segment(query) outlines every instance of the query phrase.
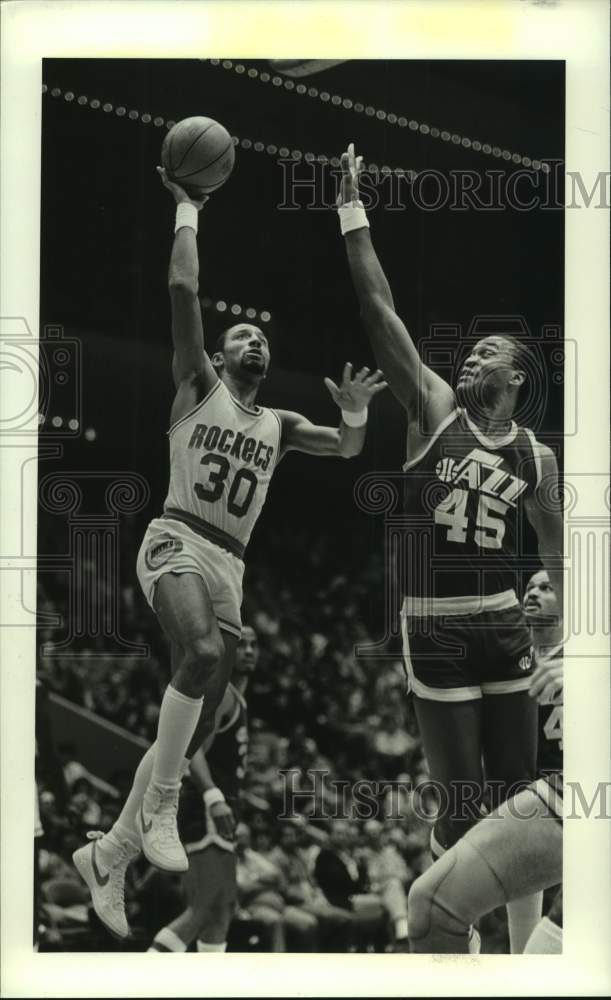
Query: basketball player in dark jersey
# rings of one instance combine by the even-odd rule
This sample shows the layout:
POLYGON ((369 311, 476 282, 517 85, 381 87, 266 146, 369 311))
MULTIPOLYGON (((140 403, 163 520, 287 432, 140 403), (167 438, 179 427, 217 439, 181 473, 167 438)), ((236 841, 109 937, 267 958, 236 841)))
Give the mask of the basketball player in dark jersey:
POLYGON ((236 871, 234 833, 238 818, 238 796, 247 765, 248 741, 247 714, 245 696, 249 678, 256 667, 258 656, 257 635, 251 627, 244 626, 237 649, 232 681, 229 685, 217 714, 215 731, 193 757, 189 776, 185 779, 181 792, 178 816, 179 833, 190 860, 189 871, 183 876, 188 906, 173 922, 158 932, 149 951, 184 952, 194 940, 198 952, 225 951, 227 932, 234 912, 236 897, 236 871))
POLYGON ((270 348, 264 333, 253 324, 239 323, 224 332, 211 356, 206 350, 199 297, 198 218, 204 201, 194 201, 158 167, 161 179, 177 204, 169 279, 174 354, 172 368, 176 392, 170 415, 170 482, 163 515, 150 522, 137 559, 137 575, 143 591, 171 646, 172 677, 161 704, 156 741, 142 758, 121 814, 107 835, 92 832, 91 841, 73 853, 73 862, 90 889, 96 914, 108 929, 121 939, 129 935, 123 896, 126 867, 142 850, 150 863, 166 871, 186 872, 189 862, 179 837, 176 823, 179 789, 189 759, 213 728, 215 715, 228 684, 241 629, 240 614, 245 549, 279 460, 290 449, 320 456, 352 457, 361 451, 365 437, 369 402, 385 386, 380 373, 363 369, 354 375, 348 363, 339 386, 327 378, 324 383, 341 411, 339 427, 316 426, 299 413, 258 406, 255 399, 270 364, 270 348))
MULTIPOLYGON (((536 667, 530 679, 529 696, 539 707, 538 779, 479 822, 413 884, 408 901, 410 947, 413 953, 468 953, 469 926, 498 906, 542 894, 543 890, 560 884, 562 877, 562 767, 563 707, 562 626, 561 613, 547 574, 542 570, 531 578, 525 594, 525 610, 532 628, 536 667)), ((521 947, 512 941, 512 952, 557 953, 561 952, 561 897, 559 893, 547 917, 535 922, 529 931, 525 926, 521 947)))
POLYGON ((400 582, 404 595, 402 618, 405 658, 430 774, 440 788, 442 802, 431 842, 435 856, 451 846, 477 819, 483 797, 484 773, 498 801, 518 784, 532 780, 535 774, 537 725, 535 704, 528 693, 532 668, 530 634, 513 586, 522 518, 525 513, 537 533, 539 554, 557 592, 561 594, 562 515, 557 497, 557 462, 551 449, 538 443, 530 431, 516 426, 513 417, 526 376, 521 345, 508 336, 487 336, 474 345, 460 370, 455 389, 422 362, 413 339, 395 310, 392 294, 372 243, 367 216, 358 196, 359 160, 352 144, 342 158, 342 182, 338 210, 352 279, 359 301, 362 319, 378 363, 407 416, 407 460, 405 464, 405 510, 414 528, 406 533, 405 571, 400 582))

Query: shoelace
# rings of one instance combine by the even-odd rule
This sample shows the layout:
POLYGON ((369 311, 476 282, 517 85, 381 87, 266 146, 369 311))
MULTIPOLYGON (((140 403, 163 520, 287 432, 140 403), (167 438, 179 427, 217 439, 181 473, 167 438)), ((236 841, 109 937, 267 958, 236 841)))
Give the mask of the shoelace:
POLYGON ((163 789, 159 791, 159 802, 157 811, 159 832, 161 840, 167 844, 176 845, 177 841, 176 817, 178 805, 178 791, 174 789, 171 788, 167 789, 163 789))

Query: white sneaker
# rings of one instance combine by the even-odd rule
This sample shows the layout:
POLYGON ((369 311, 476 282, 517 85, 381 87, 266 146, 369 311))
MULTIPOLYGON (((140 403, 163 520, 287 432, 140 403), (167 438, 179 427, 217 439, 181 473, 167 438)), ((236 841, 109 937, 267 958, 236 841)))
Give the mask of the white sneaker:
POLYGON ((469 954, 481 954, 481 937, 478 930, 472 924, 469 930, 468 950, 469 954))
POLYGON ((156 867, 164 871, 175 872, 187 871, 189 866, 188 858, 179 838, 176 819, 180 784, 170 786, 160 785, 150 782, 136 817, 136 824, 141 837, 142 849, 147 860, 156 867))
POLYGON ((98 831, 86 834, 92 842, 76 850, 71 857, 79 874, 88 886, 91 893, 92 903, 97 916, 110 933, 121 939, 125 939, 130 933, 125 912, 124 891, 126 870, 130 862, 141 852, 127 841, 123 841, 120 848, 114 853, 110 866, 108 862, 108 851, 102 852, 96 849, 98 840, 104 836, 102 832, 98 831))

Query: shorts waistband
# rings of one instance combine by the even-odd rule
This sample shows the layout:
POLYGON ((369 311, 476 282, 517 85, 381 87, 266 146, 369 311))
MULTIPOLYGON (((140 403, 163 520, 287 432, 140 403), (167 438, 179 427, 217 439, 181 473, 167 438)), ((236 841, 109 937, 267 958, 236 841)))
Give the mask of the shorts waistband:
POLYGON ((245 552, 245 546, 226 532, 192 513, 173 508, 167 508, 160 517, 184 523, 196 533, 217 545, 225 549, 242 560, 245 552))
POLYGON ((402 614, 411 617, 427 617, 434 616, 474 614, 505 610, 515 606, 519 603, 516 594, 513 588, 503 592, 491 595, 460 596, 440 598, 432 597, 420 597, 406 596, 403 601, 402 614))

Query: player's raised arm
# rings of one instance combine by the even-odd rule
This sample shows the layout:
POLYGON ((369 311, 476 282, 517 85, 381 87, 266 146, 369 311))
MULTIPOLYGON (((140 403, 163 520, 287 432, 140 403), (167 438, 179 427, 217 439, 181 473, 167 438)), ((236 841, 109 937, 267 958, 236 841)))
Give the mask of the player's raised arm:
POLYGON ((562 505, 558 480, 558 470, 556 458, 551 449, 543 445, 539 445, 541 470, 538 486, 530 497, 525 502, 526 514, 537 535, 539 555, 556 595, 561 614, 563 606, 563 574, 562 563, 563 541, 563 522, 562 505))
POLYGON ((282 453, 292 449, 315 455, 333 455, 348 458, 361 453, 365 438, 369 404, 372 398, 387 386, 380 371, 370 373, 369 368, 363 368, 352 378, 352 364, 346 363, 339 387, 330 378, 325 378, 325 384, 341 411, 341 421, 338 428, 315 425, 302 415, 291 411, 278 411, 282 426, 282 453))
POLYGON ((198 295, 199 283, 199 262, 196 238, 199 212, 207 198, 198 201, 190 198, 181 186, 168 180, 164 167, 157 167, 163 184, 174 196, 177 206, 175 234, 169 266, 168 283, 171 305, 174 353, 172 368, 175 385, 178 390, 183 383, 198 380, 204 392, 208 391, 218 378, 204 348, 203 323, 198 295))
POLYGON ((422 362, 417 349, 406 327, 396 313, 390 287, 374 249, 364 208, 359 200, 358 177, 362 157, 355 157, 354 145, 350 144, 347 152, 341 156, 342 180, 338 206, 342 232, 344 236, 351 275, 360 306, 361 316, 378 363, 383 370, 393 393, 406 410, 410 418, 424 415, 424 411, 434 410, 427 414, 428 420, 438 424, 454 407, 454 395, 448 384, 422 362))

